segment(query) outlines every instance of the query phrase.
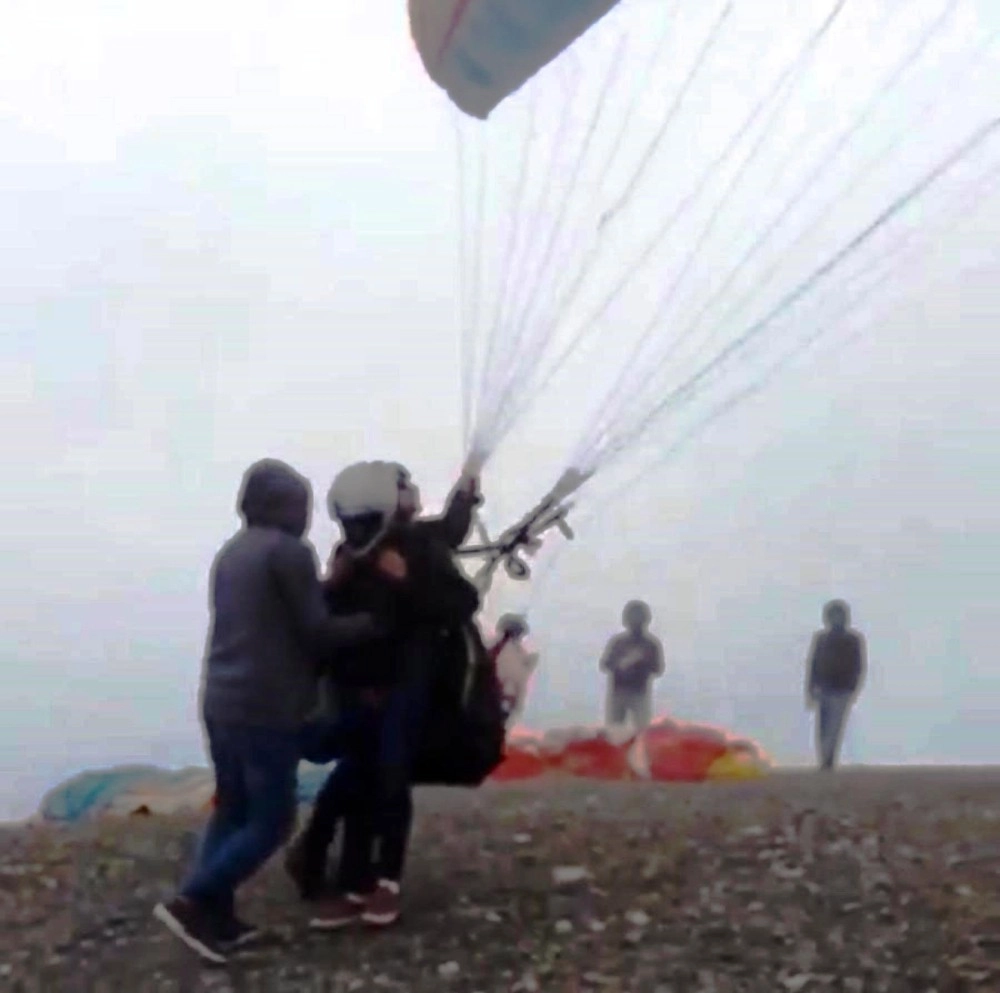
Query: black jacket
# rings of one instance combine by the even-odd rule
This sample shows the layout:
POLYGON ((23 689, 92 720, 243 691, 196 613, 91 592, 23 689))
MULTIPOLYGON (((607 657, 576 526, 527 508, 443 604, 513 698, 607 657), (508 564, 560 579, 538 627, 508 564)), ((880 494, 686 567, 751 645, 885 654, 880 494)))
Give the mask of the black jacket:
POLYGON ((807 663, 807 686, 810 693, 823 692, 857 693, 866 671, 866 649, 863 637, 857 632, 848 628, 823 630, 815 634, 807 663))
MULTIPOLYGON (((407 639, 422 637, 434 639, 471 621, 479 607, 479 594, 453 561, 450 545, 441 539, 440 521, 418 521, 393 527, 369 554, 350 563, 345 580, 326 588, 327 605, 336 614, 353 614, 359 611, 370 611, 389 636, 377 643, 338 653, 331 674, 333 681, 344 687, 387 687, 402 678, 406 654, 404 644, 407 639), (375 564, 378 554, 389 549, 397 551, 406 562, 408 575, 402 581, 381 575, 375 564)), ((349 555, 342 545, 334 556, 349 555)))
POLYGON ((471 527, 473 513, 478 502, 476 497, 463 490, 456 490, 450 498, 443 514, 436 518, 418 518, 411 523, 413 527, 453 550, 457 550, 465 541, 471 527))

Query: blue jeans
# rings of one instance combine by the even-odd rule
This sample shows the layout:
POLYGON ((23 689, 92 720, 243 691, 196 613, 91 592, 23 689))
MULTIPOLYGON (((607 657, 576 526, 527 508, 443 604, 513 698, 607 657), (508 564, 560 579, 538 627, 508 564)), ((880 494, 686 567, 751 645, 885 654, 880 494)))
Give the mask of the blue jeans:
POLYGON ((294 825, 296 810, 296 775, 299 758, 299 737, 296 733, 206 721, 210 751, 216 778, 216 806, 206 830, 194 868, 181 890, 181 895, 227 917, 233 916, 235 890, 255 873, 282 845, 294 825))
POLYGON ((854 694, 850 692, 825 691, 821 690, 816 693, 818 710, 817 725, 817 748, 820 767, 824 769, 831 769, 836 765, 847 719, 854 694))

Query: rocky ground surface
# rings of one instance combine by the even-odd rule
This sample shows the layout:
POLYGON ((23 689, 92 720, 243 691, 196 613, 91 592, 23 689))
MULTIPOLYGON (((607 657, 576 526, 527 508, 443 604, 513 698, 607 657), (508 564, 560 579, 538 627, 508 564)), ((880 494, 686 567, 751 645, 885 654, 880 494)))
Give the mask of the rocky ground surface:
POLYGON ((857 770, 831 777, 782 772, 761 783, 669 787, 565 781, 465 792, 423 791, 402 923, 393 932, 314 935, 277 863, 246 889, 242 912, 272 929, 266 942, 242 953, 223 969, 206 968, 150 918, 152 904, 172 890, 195 844, 197 823, 190 819, 135 818, 75 828, 23 827, 0 831, 0 990, 138 993, 142 991, 336 991, 634 993, 871 993, 1000 991, 1000 770, 857 770))

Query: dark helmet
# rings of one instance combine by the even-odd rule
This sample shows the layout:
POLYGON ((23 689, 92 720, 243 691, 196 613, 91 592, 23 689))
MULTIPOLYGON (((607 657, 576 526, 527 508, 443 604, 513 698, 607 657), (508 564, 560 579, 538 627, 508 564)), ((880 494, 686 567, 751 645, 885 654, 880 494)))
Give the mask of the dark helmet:
POLYGON ((622 623, 626 628, 641 627, 647 626, 651 620, 651 610, 646 602, 639 600, 631 600, 625 606, 622 613, 622 623))
POLYGON ((525 617, 519 614, 507 613, 502 616, 497 623, 496 629, 498 634, 502 636, 508 636, 512 638, 520 638, 526 636, 529 632, 529 627, 525 617))
POLYGON ((823 620, 825 624, 832 627, 837 626, 849 626, 851 617, 849 605, 844 600, 838 599, 834 599, 825 604, 823 610, 823 620))

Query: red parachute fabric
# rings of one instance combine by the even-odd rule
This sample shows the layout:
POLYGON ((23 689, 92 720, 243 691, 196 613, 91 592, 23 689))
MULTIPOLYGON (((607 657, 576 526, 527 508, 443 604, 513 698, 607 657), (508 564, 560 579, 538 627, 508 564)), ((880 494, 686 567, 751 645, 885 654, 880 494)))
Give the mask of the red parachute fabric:
POLYGON ((765 775, 771 763, 761 748, 755 743, 710 726, 681 722, 663 716, 656 720, 643 735, 631 736, 621 730, 598 727, 572 727, 553 730, 542 736, 518 729, 508 739, 506 760, 492 776, 492 780, 509 782, 535 778, 547 773, 608 781, 695 782, 749 780, 765 775))
POLYGON ((516 781, 536 778, 548 771, 548 763, 542 753, 542 746, 539 736, 526 732, 513 730, 507 738, 504 760, 490 776, 493 781, 516 781))
POLYGON ((632 737, 616 739, 603 728, 589 729, 575 735, 550 750, 550 766, 553 770, 574 776, 598 780, 617 781, 632 779, 634 775, 629 760, 629 748, 633 741, 632 737))
POLYGON ((714 729, 695 725, 679 726, 670 720, 652 725, 643 736, 643 742, 649 779, 662 782, 698 782, 705 779, 712 764, 729 750, 729 744, 724 734, 714 729))

